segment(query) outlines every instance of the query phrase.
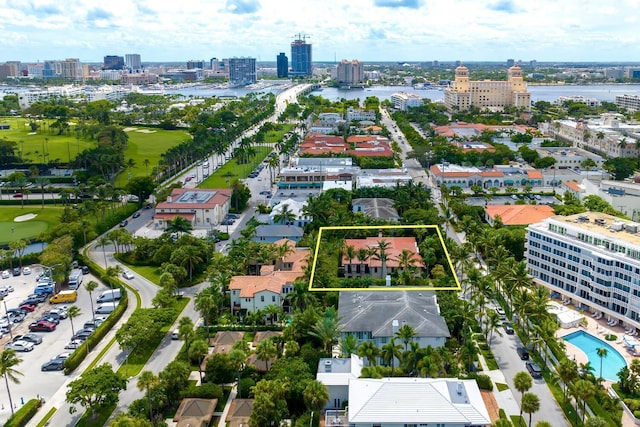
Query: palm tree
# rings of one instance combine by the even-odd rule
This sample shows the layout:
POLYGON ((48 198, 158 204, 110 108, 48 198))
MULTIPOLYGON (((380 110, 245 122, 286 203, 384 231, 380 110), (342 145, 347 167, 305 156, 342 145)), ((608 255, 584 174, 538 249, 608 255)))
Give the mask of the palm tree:
POLYGON ((44 209, 44 203, 45 187, 49 185, 49 180, 45 178, 41 177, 37 177, 34 181, 34 184, 38 186, 39 187, 41 191, 42 201, 42 209, 44 209))
POLYGON ((491 311, 485 319, 484 325, 485 327, 485 338, 489 338, 489 346, 492 342, 493 334, 496 333, 500 336, 503 334, 500 331, 500 326, 502 325, 502 321, 500 320, 500 316, 496 311, 491 311))
POLYGON ((405 352, 407 351, 409 342, 412 342, 415 337, 417 337, 417 333, 413 327, 405 322, 395 333, 395 337, 396 337, 402 340, 404 344, 405 352))
POLYGON ((295 212, 291 211, 288 204, 283 204, 279 212, 274 215, 273 219, 274 223, 279 224, 290 225, 295 221, 296 217, 295 212))
POLYGON ((392 337, 388 343, 382 346, 381 351, 381 356, 385 363, 390 364, 391 368, 391 376, 393 376, 394 368, 394 362, 396 358, 400 359, 401 355, 400 350, 401 352, 401 345, 395 343, 395 337, 392 337))
POLYGON ((12 252, 11 256, 13 257, 17 252, 19 259, 20 270, 21 268, 22 270, 22 257, 26 248, 27 248, 27 241, 23 240, 24 239, 21 239, 13 241, 9 244, 9 247, 12 252))
POLYGON ((81 315, 81 309, 76 305, 71 305, 67 310, 67 314, 71 324, 72 332, 72 338, 75 334, 73 322, 73 318, 77 317, 81 315))
POLYGON ((375 253, 374 257, 381 262, 382 266, 381 267, 381 278, 386 278, 387 272, 387 265, 386 265, 388 257, 388 251, 392 244, 388 241, 382 239, 377 242, 377 246, 375 249, 375 253))
POLYGON ((529 392, 526 393, 524 393, 522 397, 521 410, 529 414, 529 420, 528 427, 531 427, 532 418, 532 414, 540 409, 540 399, 536 394, 529 392))
MULTIPOLYGON (((324 384, 317 380, 311 380, 304 389, 303 394, 304 400, 307 407, 313 413, 319 413, 329 400, 330 396, 327 388, 324 384)), ((311 424, 313 424, 313 420, 311 420, 311 424)))
POLYGON ((27 178, 24 176, 19 176, 15 178, 16 179, 12 182, 12 186, 18 188, 22 194, 21 201, 21 208, 24 208, 24 190, 26 186, 27 186, 29 182, 27 178))
POLYGON ((572 389, 572 393, 576 400, 576 412, 578 412, 579 403, 582 402, 582 423, 584 424, 586 401, 593 397, 596 393, 596 389, 595 385, 591 382, 587 380, 582 379, 575 382, 572 389))
POLYGON ((179 233, 189 233, 193 228, 192 223, 183 217, 178 215, 172 220, 168 221, 165 228, 165 232, 172 233, 174 232, 179 233))
POLYGON ((353 271, 352 261, 356 256, 356 250, 354 246, 352 245, 347 245, 346 242, 345 243, 344 248, 343 246, 345 256, 348 260, 349 269, 348 273, 351 274, 353 271))
POLYGON ((601 347, 596 349, 597 356, 600 358, 600 372, 599 381, 602 381, 603 377, 602 378, 603 359, 607 357, 608 353, 608 349, 604 347, 601 347))
POLYGON ((105 269, 107 269, 107 263, 106 250, 106 246, 111 244, 112 242, 105 234, 98 239, 98 245, 96 246, 100 246, 102 247, 105 265, 105 269))
POLYGON ((340 326, 340 319, 335 316, 328 316, 326 315, 315 324, 309 334, 319 339, 323 345, 323 349, 327 352, 331 350, 331 345, 335 339, 339 337, 341 329, 340 326))
POLYGON ((22 362, 22 359, 17 356, 15 350, 11 349, 7 349, 0 353, 0 373, 4 376, 9 400, 9 404, 12 414, 14 414, 14 409, 9 386, 9 380, 16 384, 20 383, 17 375, 24 375, 15 369, 13 368, 22 362))
POLYGON ((557 368, 557 372, 560 379, 564 383, 563 391, 564 399, 566 402, 567 396, 568 385, 572 383, 577 379, 579 375, 578 371, 578 367, 575 361, 566 358, 561 360, 557 368))
POLYGON ((256 350, 256 356, 258 360, 265 362, 266 366, 266 371, 270 370, 269 369, 269 360, 275 357, 278 353, 277 348, 272 339, 267 339, 262 341, 257 345, 256 350))
POLYGON ((380 353, 380 349, 374 345, 373 341, 363 341, 358 347, 358 356, 362 358, 366 358, 368 362, 369 366, 377 366, 377 359, 380 353))
MULTIPOLYGON (((516 373, 513 379, 514 386, 517 390, 522 393, 522 398, 524 398, 524 394, 531 388, 532 384, 532 377, 528 373, 524 371, 519 371, 521 372, 516 373)), ((520 416, 522 416, 523 409, 521 402, 521 407, 520 416)))
POLYGON ((358 349, 358 341, 357 337, 353 334, 347 334, 340 340, 339 345, 341 356, 347 358, 353 354, 357 353, 358 349))
POLYGON ((154 375, 152 371, 143 371, 140 375, 137 382, 137 387, 140 391, 144 391, 146 392, 149 409, 150 420, 153 420, 153 416, 151 394, 151 389, 157 385, 158 385, 159 381, 158 377, 154 375))
POLYGON ((90 296, 91 307, 92 315, 92 319, 95 320, 95 316, 93 304, 92 293, 99 286, 97 282, 93 281, 88 281, 84 286, 90 296))

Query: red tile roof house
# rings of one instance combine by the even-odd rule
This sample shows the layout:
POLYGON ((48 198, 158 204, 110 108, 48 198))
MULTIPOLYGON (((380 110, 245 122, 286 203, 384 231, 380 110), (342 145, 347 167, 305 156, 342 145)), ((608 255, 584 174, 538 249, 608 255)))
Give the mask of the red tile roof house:
POLYGON ((160 203, 155 207, 154 224, 154 228, 158 229, 162 229, 166 228, 167 222, 178 216, 183 217, 191 222, 194 227, 207 227, 219 225, 227 213, 229 212, 232 192, 231 189, 205 189, 183 188, 175 188, 165 202, 160 203))
POLYGON ((299 155, 310 155, 327 156, 327 155, 344 153, 349 147, 342 137, 332 136, 321 134, 311 134, 300 144, 299 151, 299 155))
MULTIPOLYGON (((404 249, 408 250, 413 253, 414 267, 419 268, 425 268, 422 258, 419 253, 418 246, 415 237, 368 237, 364 239, 345 239, 345 247, 352 246, 357 254, 359 249, 366 249, 372 251, 378 248, 380 240, 389 243, 386 253, 386 266, 387 274, 392 275, 400 269, 398 258, 404 249)), ((382 268, 382 261, 376 256, 371 256, 365 260, 361 260, 357 257, 349 260, 346 255, 346 251, 343 251, 342 263, 344 270, 345 277, 359 277, 370 275, 377 278, 384 278, 382 268)))
POLYGON ((347 138, 347 142, 355 147, 352 149, 348 149, 347 154, 358 157, 393 157, 394 153, 387 138, 371 135, 355 135, 347 138))

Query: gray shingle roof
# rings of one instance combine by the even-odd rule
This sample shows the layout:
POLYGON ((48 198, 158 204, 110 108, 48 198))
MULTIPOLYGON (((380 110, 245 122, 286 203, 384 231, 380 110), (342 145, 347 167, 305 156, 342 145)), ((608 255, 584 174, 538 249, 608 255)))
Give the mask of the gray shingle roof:
POLYGON ((440 337, 449 337, 450 335, 445 319, 439 314, 439 308, 433 292, 429 291, 360 291, 356 292, 340 292, 338 313, 342 320, 342 333, 369 331, 373 337, 392 337, 394 334, 392 322, 396 319, 401 327, 405 322, 414 328, 419 338, 440 337))

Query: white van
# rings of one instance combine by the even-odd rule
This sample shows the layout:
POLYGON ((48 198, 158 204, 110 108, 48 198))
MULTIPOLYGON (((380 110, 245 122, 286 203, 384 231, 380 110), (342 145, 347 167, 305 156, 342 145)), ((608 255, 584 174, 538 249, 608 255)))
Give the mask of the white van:
POLYGON ((113 312, 117 306, 117 303, 106 303, 98 306, 95 311, 96 314, 109 314, 113 312))
POLYGON ((116 288, 111 290, 102 292, 98 297, 96 301, 98 304, 105 303, 113 302, 119 300, 121 297, 121 290, 120 288, 116 288))

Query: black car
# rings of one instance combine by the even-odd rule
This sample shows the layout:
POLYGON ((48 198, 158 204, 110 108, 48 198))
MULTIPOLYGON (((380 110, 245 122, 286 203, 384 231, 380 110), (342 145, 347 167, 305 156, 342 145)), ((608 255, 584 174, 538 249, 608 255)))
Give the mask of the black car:
POLYGON ((13 268, 12 272, 13 276, 19 276, 21 275, 21 271, 19 267, 14 267, 16 268, 13 268))
POLYGON ((87 266, 82 266, 81 269, 83 274, 89 274, 90 272, 89 267, 87 266))
POLYGON ((528 350, 524 347, 517 347, 517 353, 519 356, 521 360, 527 360, 529 359, 529 355, 528 350))
POLYGON ((44 363, 41 367, 41 371, 59 371, 64 370, 65 359, 54 359, 44 363))
POLYGON ((528 371, 533 378, 537 379, 542 377, 542 370, 538 364, 534 362, 530 361, 529 361, 527 362, 526 363, 526 367, 528 371))

